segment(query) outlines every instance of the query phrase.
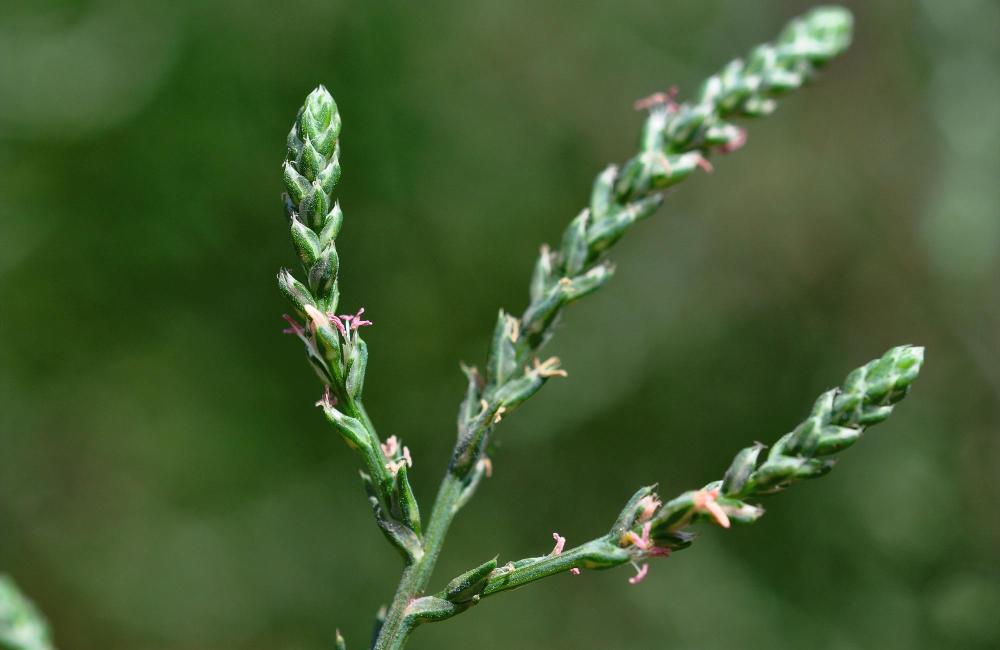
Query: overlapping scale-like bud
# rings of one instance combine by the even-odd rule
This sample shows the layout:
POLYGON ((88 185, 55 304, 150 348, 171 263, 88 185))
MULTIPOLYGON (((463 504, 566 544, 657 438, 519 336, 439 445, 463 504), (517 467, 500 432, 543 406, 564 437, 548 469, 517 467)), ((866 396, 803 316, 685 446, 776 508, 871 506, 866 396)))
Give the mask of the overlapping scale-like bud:
POLYGON ((287 139, 287 155, 283 164, 284 206, 290 224, 291 240, 304 270, 304 282, 296 279, 290 271, 282 269, 278 276, 279 287, 289 299, 305 325, 286 315, 291 327, 285 331, 298 336, 305 346, 308 360, 326 386, 323 397, 316 403, 333 426, 364 462, 362 477, 378 526, 398 550, 411 561, 422 552, 420 512, 407 475, 413 462, 408 448, 399 444, 394 436, 383 442, 379 439, 361 403, 369 350, 358 330, 373 323, 364 318, 364 308, 353 314, 337 314, 339 257, 334 243, 343 222, 343 213, 333 194, 341 173, 338 153, 341 119, 332 95, 321 85, 308 95, 296 118, 287 139))
POLYGON ((343 215, 333 196, 333 191, 340 177, 339 144, 341 121, 335 102, 325 87, 319 86, 307 97, 288 136, 288 152, 283 167, 283 175, 286 191, 284 198, 285 209, 290 222, 292 242, 302 262, 306 275, 307 284, 315 305, 321 312, 335 312, 339 294, 337 284, 339 260, 334 242, 342 224, 343 215))
POLYGON ((888 418, 896 404, 907 394, 923 363, 924 348, 911 346, 900 346, 891 349, 881 357, 853 371, 839 388, 826 392, 818 398, 809 417, 773 445, 763 463, 751 473, 743 485, 732 485, 730 494, 747 496, 778 491, 797 481, 820 476, 832 469, 833 461, 825 457, 847 448, 860 438, 865 429, 888 418))

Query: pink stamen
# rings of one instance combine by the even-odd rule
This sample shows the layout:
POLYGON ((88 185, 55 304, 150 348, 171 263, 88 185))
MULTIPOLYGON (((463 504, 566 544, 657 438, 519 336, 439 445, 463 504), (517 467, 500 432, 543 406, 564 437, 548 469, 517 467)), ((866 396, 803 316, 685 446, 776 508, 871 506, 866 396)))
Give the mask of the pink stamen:
POLYGON ((402 452, 403 462, 405 462, 408 467, 412 468, 413 464, 412 458, 408 447, 404 446, 402 452))
POLYGON ((643 527, 641 537, 632 531, 628 531, 624 536, 625 540, 643 551, 647 550, 653 546, 652 542, 650 540, 651 522, 646 522, 643 527))
POLYGON ((747 133, 745 129, 739 129, 737 136, 732 140, 719 147, 719 151, 724 154, 729 154, 734 152, 743 147, 747 141, 747 133))
POLYGON ((656 496, 651 495, 642 498, 639 503, 641 510, 638 517, 638 521, 642 522, 649 521, 655 513, 662 503, 656 496))
POLYGON ((573 575, 577 576, 581 574, 581 572, 579 568, 574 567, 569 570, 569 572, 573 575))
POLYGON ((671 111, 677 110, 678 106, 675 100, 679 90, 675 84, 669 88, 667 92, 658 92, 636 101, 634 104, 634 110, 646 110, 657 106, 664 105, 671 111))
POLYGON ((637 545, 641 542, 641 538, 637 534, 632 531, 628 531, 623 535, 622 542, 626 545, 637 545))
POLYGON ((555 531, 552 536, 555 541, 555 546, 553 550, 550 554, 552 556, 556 556, 562 553, 566 542, 566 538, 561 536, 555 531))
POLYGON ((702 512, 707 512, 715 521, 719 526, 728 529, 731 525, 728 516, 724 510, 716 501, 718 494, 717 490, 706 491, 702 490, 695 493, 694 498, 695 509, 702 512))
POLYGON ((343 337, 347 337, 347 329, 344 323, 341 318, 332 313, 328 313, 327 316, 331 324, 335 326, 343 337))
POLYGON ((672 551, 669 547, 658 547, 654 546, 646 552, 649 557, 668 557, 671 555, 672 551))
POLYGON ((641 568, 639 568, 636 575, 630 578, 629 578, 628 582, 633 585, 635 585, 641 582, 645 579, 646 575, 648 574, 649 566, 648 564, 643 564, 641 568))
POLYGON ((339 318, 343 319, 344 325, 347 329, 355 331, 361 327, 373 325, 372 321, 364 320, 361 318, 365 310, 364 308, 360 308, 356 314, 352 315, 348 314, 342 315, 339 318))
POLYGON ((398 449, 398 438, 394 435, 388 438, 385 442, 380 445, 386 457, 394 457, 398 449))
POLYGON ((315 404, 315 406, 323 408, 336 406, 337 402, 337 398, 331 394, 330 385, 325 385, 323 396, 315 404))
POLYGON ((714 173, 714 168, 710 162, 704 157, 699 157, 696 163, 699 167, 707 173, 714 173))
POLYGON ((283 314, 282 318, 291 326, 282 330, 283 334, 290 334, 301 335, 304 331, 303 326, 297 322, 294 318, 287 314, 283 314))

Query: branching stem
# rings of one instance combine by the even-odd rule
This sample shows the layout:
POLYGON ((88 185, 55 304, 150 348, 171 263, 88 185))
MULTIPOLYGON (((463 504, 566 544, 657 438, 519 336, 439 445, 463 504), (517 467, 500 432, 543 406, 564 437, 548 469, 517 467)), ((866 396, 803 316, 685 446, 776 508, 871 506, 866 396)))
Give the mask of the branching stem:
POLYGON ((463 482, 449 471, 445 476, 439 489, 427 528, 424 535, 422 556, 406 566, 374 648, 378 650, 395 650, 403 647, 416 621, 408 611, 408 606, 426 590, 449 528, 458 508, 459 499, 463 490, 463 482))

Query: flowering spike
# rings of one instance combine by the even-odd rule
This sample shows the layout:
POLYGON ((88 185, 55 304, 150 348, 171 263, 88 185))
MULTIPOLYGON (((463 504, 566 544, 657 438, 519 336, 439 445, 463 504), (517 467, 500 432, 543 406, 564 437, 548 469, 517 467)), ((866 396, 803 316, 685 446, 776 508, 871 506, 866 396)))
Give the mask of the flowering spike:
POLYGON ((714 152, 728 153, 744 145, 746 134, 730 120, 769 114, 780 96, 812 79, 816 70, 848 46, 852 19, 846 10, 822 7, 791 23, 775 43, 756 47, 745 60, 735 60, 706 82, 691 102, 677 103, 675 89, 636 102, 636 109, 648 110, 637 154, 623 165, 607 167, 595 181, 588 206, 569 224, 556 250, 543 247, 530 286, 530 302, 520 317, 500 312, 483 379, 471 369, 458 422, 459 435, 426 539, 422 534, 407 472, 413 465, 409 449, 394 436, 381 443, 360 401, 367 349, 357 330, 371 324, 362 310, 337 316, 339 259, 335 244, 344 217, 332 193, 340 176, 339 149, 340 118, 332 98, 322 86, 309 95, 289 135, 287 159, 282 172, 287 193, 284 199, 294 246, 302 262, 305 284, 283 271, 278 281, 308 325, 304 328, 291 321, 291 331, 306 339, 307 349, 328 389, 318 404, 368 466, 363 480, 378 524, 409 564, 373 646, 377 650, 400 649, 414 625, 460 613, 485 597, 553 574, 633 564, 637 572, 628 582, 638 585, 649 573, 648 558, 663 557, 692 543, 688 525, 709 519, 722 527, 755 521, 764 511, 745 499, 778 491, 797 481, 829 472, 833 462, 824 458, 854 443, 866 427, 884 420, 907 391, 922 363, 922 349, 903 346, 851 374, 841 387, 819 397, 808 419, 772 446, 764 462, 758 462, 759 448, 752 448, 734 462, 724 478, 662 504, 651 485, 634 494, 609 533, 571 549, 557 532, 552 553, 499 566, 495 559, 453 581, 442 593, 424 595, 447 527, 483 476, 489 474, 490 436, 498 423, 553 377, 566 377, 555 356, 541 362, 536 355, 553 334, 565 307, 606 285, 615 269, 603 256, 624 233, 658 208, 664 191, 700 170, 713 171, 708 158, 714 152), (345 403, 338 410, 334 394, 345 403))

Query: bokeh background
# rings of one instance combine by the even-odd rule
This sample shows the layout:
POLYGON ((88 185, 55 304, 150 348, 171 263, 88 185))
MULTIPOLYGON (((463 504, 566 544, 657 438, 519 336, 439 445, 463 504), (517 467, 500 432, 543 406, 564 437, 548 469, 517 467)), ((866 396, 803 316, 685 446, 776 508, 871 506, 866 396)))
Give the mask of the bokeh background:
MULTIPOLYGON (((537 244, 553 240, 584 203, 594 173, 631 155, 641 119, 631 101, 676 83, 685 97, 726 61, 778 32, 807 2, 528 1, 64 1, 6 0, 0 8, 0 565, 48 612, 60 649, 321 649, 341 627, 353 648, 366 647, 374 611, 391 596, 401 563, 371 523, 352 457, 312 406, 319 389, 297 342, 281 335, 283 304, 273 274, 294 261, 279 200, 285 134, 305 94, 320 81, 333 91, 343 115, 342 305, 371 315, 367 405, 382 433, 402 435, 416 456, 413 478, 426 510, 445 465, 463 383, 458 361, 481 362, 498 305, 519 311, 537 244)), ((772 441, 802 419, 817 394, 893 344, 911 342, 928 346, 925 374, 896 415, 847 453, 833 475, 773 499, 761 524, 732 531, 707 530, 692 549, 655 565, 644 585, 629 587, 627 570, 547 580, 415 634, 412 648, 829 648, 1000 648, 1000 66, 1000 6, 990 0, 856 2, 856 44, 816 85, 787 99, 773 117, 751 125, 748 147, 683 184, 657 216, 615 248, 619 273, 610 288, 572 308, 551 348, 571 371, 502 426, 493 478, 455 522, 434 585, 493 555, 508 559, 548 552, 553 529, 577 543, 604 531, 635 486, 657 481, 668 496, 719 477, 736 450, 753 440, 772 441)))

